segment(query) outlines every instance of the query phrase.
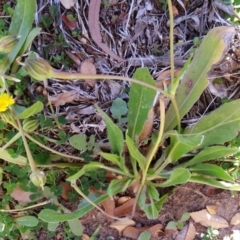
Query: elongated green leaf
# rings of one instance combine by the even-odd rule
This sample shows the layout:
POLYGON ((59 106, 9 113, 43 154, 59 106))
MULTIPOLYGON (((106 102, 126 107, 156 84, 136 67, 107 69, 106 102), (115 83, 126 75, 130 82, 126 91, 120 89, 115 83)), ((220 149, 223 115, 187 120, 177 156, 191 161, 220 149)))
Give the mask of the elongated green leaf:
POLYGON ((145 170, 146 166, 147 159, 146 161, 146 159, 140 152, 137 148, 136 144, 133 141, 127 134, 126 137, 126 143, 131 156, 137 161, 142 171, 145 170))
POLYGON ((240 191, 240 185, 236 183, 231 183, 223 181, 219 181, 214 179, 201 176, 191 176, 191 179, 190 177, 189 182, 193 182, 198 183, 209 185, 214 187, 228 190, 235 191, 240 191))
POLYGON ((26 165, 27 163, 27 158, 20 155, 18 157, 14 158, 9 154, 7 150, 1 150, 0 148, 0 158, 6 161, 16 164, 22 165, 26 165))
POLYGON ((134 181, 134 179, 122 178, 124 179, 116 179, 112 180, 108 187, 107 192, 110 198, 111 198, 118 193, 121 192, 125 191, 134 181))
POLYGON ((113 163, 114 164, 119 165, 117 166, 121 166, 122 163, 120 163, 124 160, 122 160, 123 158, 117 155, 103 152, 101 152, 101 156, 105 159, 113 163))
POLYGON ((202 136, 189 136, 178 134, 175 130, 174 133, 170 134, 170 145, 167 150, 167 158, 172 160, 170 161, 172 162, 176 161, 179 159, 185 154, 192 150, 196 149, 197 147, 201 145, 202 142, 204 137, 202 136))
POLYGON ((33 216, 25 216, 21 217, 17 218, 16 217, 15 222, 20 225, 29 227, 33 227, 37 226, 38 222, 39 222, 37 218, 33 216))
POLYGON ((155 187, 153 186, 147 186, 147 193, 149 197, 149 198, 153 199, 157 201, 159 200, 159 193, 155 187))
POLYGON ((190 170, 193 174, 194 173, 211 176, 217 178, 228 181, 233 182, 234 182, 234 179, 225 171, 220 167, 216 165, 206 163, 204 164, 199 164, 189 168, 189 172, 190 170))
POLYGON ((109 118, 107 114, 105 114, 96 104, 95 106, 99 113, 100 112, 103 117, 107 127, 107 133, 109 141, 111 147, 111 151, 116 154, 122 155, 124 140, 122 131, 121 131, 117 125, 113 123, 113 121, 109 118))
POLYGON ((0 222, 0 232, 3 232, 5 228, 5 224, 2 222, 0 222))
POLYGON ((73 175, 68 178, 67 177, 67 181, 72 181, 77 179, 83 175, 87 172, 89 171, 93 171, 97 169, 99 169, 103 166, 105 166, 104 164, 97 162, 92 162, 84 166, 83 167, 83 168, 77 172, 77 173, 73 175))
POLYGON ((160 212, 165 201, 167 200, 168 196, 169 195, 165 195, 160 198, 157 202, 154 202, 153 199, 150 198, 151 203, 150 204, 146 204, 146 188, 144 188, 141 192, 141 193, 138 199, 138 204, 141 209, 145 212, 149 220, 150 219, 154 219, 158 217, 159 213, 160 212))
POLYGON ((26 109, 21 113, 18 115, 19 119, 25 119, 30 117, 42 111, 43 109, 43 103, 39 101, 33 104, 33 105, 26 109))
POLYGON ((216 144, 222 144, 226 142, 231 140, 237 136, 240 129, 240 99, 227 103, 226 103, 221 106, 208 115, 203 117, 197 124, 185 130, 184 133, 185 134, 198 136, 203 135, 204 137, 203 143, 201 144, 201 148, 211 145, 216 144))
POLYGON ((173 186, 178 184, 182 184, 188 182, 189 178, 190 180, 191 175, 188 169, 182 168, 176 168, 178 169, 174 169, 170 176, 170 178, 164 182, 160 184, 157 185, 160 187, 166 187, 173 186))
POLYGON ((69 220, 67 221, 71 230, 74 235, 78 236, 82 236, 83 231, 83 227, 79 219, 75 219, 73 220, 69 220))
MULTIPOLYGON (((81 218, 83 216, 94 208, 95 208, 94 206, 89 203, 87 204, 85 204, 85 205, 74 212, 66 214, 60 213, 51 209, 44 209, 39 213, 38 217, 45 222, 51 223, 62 222, 77 219, 81 218)), ((109 198, 108 194, 103 194, 93 201, 96 204, 98 204, 109 198)))
MULTIPOLYGON (((128 107, 129 109, 127 119, 128 117, 128 133, 131 139, 132 139, 138 143, 138 137, 139 135, 142 131, 144 124, 148 117, 148 113, 149 111, 153 106, 154 99, 156 95, 156 91, 140 85, 132 82, 129 97, 129 102, 128 107)), ((148 69, 146 68, 140 68, 138 69, 137 69, 133 76, 134 79, 137 79, 152 85, 154 86, 156 85, 151 76, 148 69)))
POLYGON ((36 0, 18 0, 17 3, 11 23, 9 30, 9 34, 11 35, 20 36, 20 38, 16 46, 11 52, 4 60, 4 62, 0 64, 0 72, 3 74, 7 71, 11 64, 13 62, 24 43, 32 27, 33 22, 34 20, 34 16, 36 9, 36 0))
POLYGON ((32 29, 28 35, 26 40, 24 44, 19 52, 19 55, 21 55, 25 53, 26 51, 31 45, 35 37, 38 36, 41 31, 41 28, 40 27, 36 27, 32 29))
POLYGON ((187 162, 179 166, 189 167, 187 166, 193 166, 200 163, 211 160, 215 160, 224 157, 234 154, 239 151, 238 148, 231 148, 223 146, 211 146, 213 147, 208 147, 199 152, 196 156, 187 162))
MULTIPOLYGON (((207 35, 203 40, 199 48, 196 52, 194 56, 192 61, 188 67, 178 88, 176 95, 176 100, 179 111, 180 119, 184 116, 198 99, 208 84, 207 78, 207 74, 210 70, 212 66, 220 61, 228 49, 229 44, 235 34, 235 29, 232 27, 228 27, 220 26, 222 27, 217 27, 209 31, 207 35)), ((177 121, 175 112, 172 103, 166 113, 165 127, 165 131, 172 130, 177 125, 177 121)))
POLYGON ((126 165, 125 166, 125 161, 123 157, 113 154, 101 152, 101 156, 107 160, 119 166, 124 173, 129 174, 129 171, 126 165))
POLYGON ((146 230, 140 234, 137 240, 150 240, 151 239, 151 235, 150 231, 146 230))

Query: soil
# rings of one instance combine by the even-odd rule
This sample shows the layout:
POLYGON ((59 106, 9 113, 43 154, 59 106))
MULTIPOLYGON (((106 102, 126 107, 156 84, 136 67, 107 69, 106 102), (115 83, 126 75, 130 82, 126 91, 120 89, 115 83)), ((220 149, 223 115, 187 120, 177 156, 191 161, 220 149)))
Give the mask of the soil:
MULTIPOLYGON (((133 220, 135 220, 138 227, 149 226, 160 223, 165 227, 169 221, 176 221, 180 219, 183 213, 187 212, 191 213, 205 209, 207 205, 212 205, 216 206, 216 214, 230 222, 231 218, 239 211, 239 194, 224 190, 219 193, 216 189, 211 188, 198 184, 189 183, 175 188, 164 205, 157 219, 152 220, 148 220, 140 210, 137 211, 133 220)), ((85 228, 84 233, 90 236, 100 224, 101 228, 97 236, 98 240, 114 239, 117 240, 129 240, 133 239, 120 236, 117 230, 109 227, 111 223, 108 220, 102 213, 94 209, 81 219, 81 221, 85 228)), ((159 230, 158 237, 150 239, 155 240, 174 240, 176 232, 163 233, 165 232, 159 230)), ((194 223, 190 217, 190 220, 196 228, 197 232, 195 239, 204 239, 202 234, 206 233, 207 228, 197 223, 194 223)), ((229 228, 219 229, 219 235, 213 239, 219 240, 232 234, 232 225, 229 228)), ((188 224, 187 220, 184 225, 188 224)))

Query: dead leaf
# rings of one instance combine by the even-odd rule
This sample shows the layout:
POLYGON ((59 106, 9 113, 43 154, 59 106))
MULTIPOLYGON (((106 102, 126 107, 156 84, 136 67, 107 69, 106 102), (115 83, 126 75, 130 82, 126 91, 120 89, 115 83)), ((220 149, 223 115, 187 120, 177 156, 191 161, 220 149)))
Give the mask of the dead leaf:
POLYGON ((196 233, 196 229, 192 222, 188 222, 190 223, 184 227, 178 234, 175 239, 176 240, 194 240, 195 238, 196 233))
POLYGON ((236 213, 232 218, 230 222, 230 224, 235 226, 240 224, 240 213, 236 213))
POLYGON ((143 129, 140 135, 139 136, 139 140, 141 141, 145 139, 151 132, 153 127, 154 119, 154 112, 153 108, 151 108, 148 113, 148 117, 144 124, 143 129))
POLYGON ((65 51, 68 56, 79 66, 80 66, 81 62, 78 56, 77 55, 77 54, 72 53, 68 51, 65 51))
MULTIPOLYGON (((87 59, 83 61, 80 68, 80 72, 81 74, 90 75, 96 75, 96 69, 94 64, 93 63, 93 59, 87 59)), ((89 85, 89 86, 94 87, 95 83, 95 80, 93 79, 88 79, 84 81, 89 85)))
POLYGON ((122 235, 129 238, 137 239, 141 233, 147 230, 150 232, 152 237, 158 237, 158 231, 162 229, 164 229, 163 228, 162 224, 157 224, 153 226, 138 227, 140 228, 130 226, 126 227, 123 231, 122 235))
MULTIPOLYGON (((102 202, 102 204, 106 213, 112 216, 114 216, 115 204, 114 200, 113 200, 109 198, 107 199, 106 200, 102 202)), ((108 219, 111 223, 112 222, 115 220, 112 218, 108 217, 108 219)))
POLYGON ((142 232, 149 229, 149 227, 140 227, 138 228, 136 227, 129 226, 127 227, 123 230, 122 236, 134 239, 137 239, 142 232))
POLYGON ((68 192, 71 192, 72 190, 72 189, 71 185, 65 182, 61 181, 60 184, 61 185, 63 189, 62 190, 61 196, 64 200, 68 201, 70 200, 68 196, 67 197, 68 192))
POLYGON ((193 212, 189 214, 196 223, 200 223, 203 226, 207 227, 211 227, 215 229, 226 228, 229 226, 228 222, 223 218, 217 215, 213 215, 209 214, 207 210, 202 210, 197 212, 193 212))
POLYGON ((115 208, 114 212, 114 216, 119 217, 124 216, 132 211, 133 206, 135 199, 136 198, 133 198, 127 201, 122 205, 116 208, 115 208))
POLYGON ((19 202, 22 202, 27 203, 32 202, 31 198, 30 200, 30 195, 34 194, 31 192, 27 192, 23 191, 20 187, 16 187, 11 194, 10 194, 12 198, 19 202))
POLYGON ((117 221, 109 226, 118 230, 120 235, 121 235, 123 230, 127 227, 129 226, 133 226, 135 225, 135 221, 132 220, 126 217, 127 218, 122 218, 122 219, 117 221))
POLYGON ((79 95, 78 92, 74 91, 69 91, 71 92, 64 92, 60 94, 52 95, 54 96, 48 96, 49 101, 54 105, 57 106, 61 106, 67 104, 65 103, 73 102, 75 99, 76 101, 79 95))
MULTIPOLYGON (((171 70, 167 70, 162 72, 158 75, 157 80, 156 84, 157 86, 157 87, 165 89, 171 82, 171 70)), ((175 69, 174 76, 175 77, 177 77, 181 69, 175 69)))
POLYGON ((89 31, 92 38, 95 43, 106 53, 114 59, 120 62, 122 62, 126 60, 120 57, 109 49, 108 46, 103 43, 102 42, 102 38, 100 33, 99 20, 99 15, 101 3, 101 0, 91 0, 89 5, 88 20, 89 31))
POLYGON ((67 9, 69 9, 75 5, 75 0, 60 0, 61 4, 67 9))
POLYGON ((178 9, 174 6, 172 6, 173 16, 175 17, 179 15, 179 13, 178 9))
POLYGON ((116 99, 118 97, 122 90, 122 84, 121 86, 118 82, 114 81, 107 81, 107 83, 110 89, 110 95, 112 100, 116 99))
POLYGON ((127 196, 122 196, 124 197, 120 197, 117 202, 119 207, 121 205, 122 205, 130 199, 131 199, 131 198, 127 196))
POLYGON ((215 215, 217 210, 217 206, 215 205, 207 205, 206 208, 209 214, 215 215))
POLYGON ((88 235, 84 234, 82 234, 82 240, 89 240, 90 239, 88 235))

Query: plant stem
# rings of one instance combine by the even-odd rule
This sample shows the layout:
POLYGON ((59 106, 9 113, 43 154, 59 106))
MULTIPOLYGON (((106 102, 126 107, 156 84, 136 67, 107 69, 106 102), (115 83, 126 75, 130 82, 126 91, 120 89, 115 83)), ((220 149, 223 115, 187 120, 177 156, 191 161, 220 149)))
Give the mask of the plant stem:
POLYGON ((177 127, 179 134, 181 130, 181 122, 180 117, 179 110, 175 96, 176 95, 172 96, 171 95, 170 99, 173 105, 173 109, 174 108, 177 120, 177 127))
POLYGON ((74 182, 71 182, 71 186, 75 189, 76 192, 86 200, 97 209, 103 214, 108 217, 113 218, 111 219, 121 220, 121 218, 118 218, 114 216, 110 215, 105 212, 99 207, 90 199, 84 194, 78 186, 77 187, 76 181, 72 181, 74 182))
POLYGON ((5 145, 0 148, 0 152, 2 150, 4 150, 10 146, 12 145, 10 144, 12 144, 21 137, 21 133, 19 132, 12 138, 10 138, 12 139, 8 141, 5 145))
POLYGON ((15 212, 19 212, 23 211, 37 207, 45 205, 51 202, 52 200, 50 199, 48 200, 47 200, 43 202, 30 206, 24 208, 18 209, 9 209, 11 210, 0 209, 0 212, 10 212, 8 213, 15 212))
POLYGON ((166 96, 169 97, 171 97, 171 95, 165 91, 164 91, 161 89, 149 84, 136 79, 121 76, 109 75, 98 75, 100 74, 92 75, 84 75, 80 73, 74 73, 64 72, 54 69, 53 70, 52 78, 65 79, 93 79, 112 80, 116 80, 127 81, 139 84, 140 85, 147 87, 161 93, 166 96))
POLYGON ((20 121, 17 115, 14 111, 15 110, 12 110, 15 116, 16 122, 17 120, 18 128, 18 129, 21 135, 23 142, 26 152, 29 164, 32 172, 35 172, 37 169, 37 167, 31 153, 29 146, 27 142, 27 140, 25 136, 25 134, 20 121))
POLYGON ((58 155, 66 158, 70 158, 78 160, 84 161, 84 159, 79 157, 74 156, 65 154, 57 151, 53 149, 46 146, 40 142, 35 139, 27 133, 25 132, 24 131, 25 136, 32 141, 41 147, 49 151, 58 155))

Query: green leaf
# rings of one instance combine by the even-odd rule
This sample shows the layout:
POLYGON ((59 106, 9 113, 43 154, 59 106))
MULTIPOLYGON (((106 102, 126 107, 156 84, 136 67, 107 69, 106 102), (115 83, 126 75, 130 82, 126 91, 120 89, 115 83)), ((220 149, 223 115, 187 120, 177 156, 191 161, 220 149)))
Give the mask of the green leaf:
POLYGON ((146 159, 140 152, 137 148, 136 144, 133 141, 128 135, 127 133, 126 135, 126 143, 131 156, 138 162, 139 166, 140 167, 142 171, 144 171, 146 167, 146 163, 147 161, 146 159))
POLYGON ((167 200, 168 196, 167 194, 163 196, 158 200, 160 201, 155 202, 151 199, 150 198, 151 202, 150 204, 146 204, 146 189, 143 189, 140 194, 140 195, 138 199, 138 204, 141 209, 145 212, 149 220, 150 219, 154 219, 158 217, 159 213, 160 212, 165 201, 167 200))
POLYGON ((150 198, 151 198, 157 201, 159 200, 159 192, 157 190, 154 186, 149 186, 148 184, 147 189, 147 193, 149 197, 150 198))
POLYGON ((231 140, 237 136, 240 129, 240 99, 239 99, 224 104, 217 109, 212 112, 208 115, 200 119, 198 123, 184 131, 184 134, 188 134, 190 136, 194 135, 197 136, 204 135, 204 139, 202 145, 201 143, 201 148, 211 145, 216 144, 222 144, 231 140))
MULTIPOLYGON (((127 119, 128 117, 128 128, 127 126, 129 137, 138 143, 138 137, 142 131, 144 124, 148 117, 148 113, 151 108, 153 107, 153 103, 156 95, 156 91, 135 83, 132 83, 131 86, 129 97, 129 101, 128 106, 129 109, 127 119)), ((137 79, 154 86, 156 85, 155 81, 153 81, 152 77, 147 68, 140 68, 138 69, 137 69, 133 76, 134 79, 137 79)))
POLYGON ((150 240, 151 239, 151 235, 150 231, 146 230, 140 234, 137 240, 150 240))
POLYGON ((200 163, 211 160, 216 160, 220 158, 228 156, 234 154, 239 151, 238 148, 231 148, 223 146, 213 146, 205 148, 201 151, 194 157, 190 160, 185 163, 180 165, 181 166, 187 167, 189 166, 193 166, 200 163))
POLYGON ((189 168, 189 171, 191 171, 193 175, 193 173, 199 174, 206 175, 217 178, 228 181, 233 182, 234 182, 234 179, 224 170, 220 167, 216 165, 207 163, 204 164, 199 164, 189 168))
POLYGON ((167 158, 172 160, 170 161, 173 162, 179 159, 185 154, 197 148, 202 142, 204 137, 202 136, 190 136, 179 134, 175 131, 172 131, 174 132, 170 134, 170 145, 167 150, 167 158))
POLYGON ((57 226, 58 228, 59 222, 55 222, 57 223, 48 223, 47 229, 52 232, 56 231, 57 226))
POLYGON ((18 115, 19 119, 25 119, 30 117, 42 111, 43 109, 43 103, 39 101, 37 101, 37 102, 33 104, 33 105, 26 109, 21 113, 18 115))
POLYGON ((73 135, 73 136, 69 138, 69 142, 71 146, 81 151, 82 151, 86 150, 87 146, 86 135, 84 134, 76 134, 78 135, 73 135))
POLYGON ((5 228, 5 224, 2 222, 0 222, 0 232, 3 232, 5 228))
POLYGON ((20 165, 26 165, 27 163, 27 158, 23 156, 19 155, 15 158, 12 157, 7 150, 1 150, 0 148, 0 153, 1 159, 5 160, 5 161, 20 165))
POLYGON ((3 169, 4 168, 0 167, 0 187, 2 183, 3 173, 3 169))
POLYGON ((41 28, 40 27, 36 27, 32 29, 28 35, 26 40, 24 44, 19 52, 19 55, 21 55, 25 53, 31 45, 35 37, 39 35, 41 31, 41 28))
POLYGON ((169 179, 164 182, 160 184, 157 185, 160 187, 166 187, 173 186, 179 184, 187 183, 191 176, 191 174, 188 169, 182 168, 177 168, 172 171, 172 172, 169 179))
POLYGON ((77 173, 67 178, 67 181, 73 181, 77 179, 86 173, 86 172, 91 171, 95 171, 93 170, 99 169, 103 166, 105 166, 104 164, 97 162, 92 162, 88 164, 83 166, 77 173))
POLYGON ((21 36, 15 48, 9 53, 7 58, 5 58, 3 63, 0 64, 0 72, 3 74, 7 71, 12 63, 15 59, 18 53, 22 47, 29 33, 32 28, 32 25, 34 21, 34 17, 36 9, 36 0, 18 0, 17 3, 11 22, 9 30, 9 35, 21 36))
POLYGON ((183 222, 184 222, 188 220, 190 218, 190 214, 187 212, 183 213, 183 214, 180 220, 178 221, 183 222))
POLYGON ((102 152, 100 153, 103 158, 113 163, 114 164, 119 165, 117 166, 121 166, 123 158, 117 155, 109 153, 102 152))
POLYGON ((98 111, 103 117, 107 127, 107 134, 111 149, 112 152, 121 156, 122 155, 124 140, 122 131, 120 130, 118 126, 114 124, 112 120, 108 117, 108 115, 103 112, 96 104, 95 106, 98 111))
POLYGON ((122 178, 124 179, 116 179, 112 180, 108 187, 107 192, 110 198, 111 198, 118 193, 125 191, 134 181, 134 179, 122 178))
POLYGON ((118 98, 114 100, 110 109, 110 110, 112 114, 113 118, 118 119, 120 119, 123 115, 127 114, 128 110, 126 102, 121 99, 122 98, 118 98))
POLYGON ((233 191, 240 191, 240 185, 236 183, 231 183, 223 181, 219 181, 214 179, 201 176, 191 176, 191 179, 190 177, 189 182, 193 182, 203 184, 209 185, 214 187, 228 190, 233 191))
POLYGON ((33 227, 37 226, 38 222, 39 222, 37 218, 33 216, 22 216, 24 217, 19 217, 15 219, 15 222, 20 225, 29 227, 33 227))
MULTIPOLYGON (((192 61, 189 65, 177 90, 176 95, 176 100, 179 111, 180 118, 182 118, 191 108, 196 101, 197 101, 204 90, 208 85, 207 75, 213 65, 219 62, 222 58, 227 50, 230 43, 235 34, 235 30, 233 27, 229 27, 221 26, 222 27, 217 27, 209 31, 207 35, 203 40, 200 46, 195 53, 192 61)), ((172 103, 166 113, 165 126, 164 128, 165 132, 173 129, 177 124, 176 114, 172 103)))
POLYGON ((71 220, 67 221, 71 230, 74 235, 78 236, 82 236, 83 232, 83 227, 79 219, 73 219, 75 220, 71 220))
MULTIPOLYGON (((83 216, 90 211, 95 208, 94 206, 89 203, 86 205, 85 205, 74 212, 66 214, 60 213, 51 209, 44 209, 40 212, 38 216, 42 221, 50 223, 62 222, 72 220, 81 218, 83 216)), ((108 194, 105 194, 100 196, 92 202, 96 203, 94 204, 99 204, 108 198, 109 198, 108 194)))
POLYGON ((128 173, 129 173, 129 171, 126 165, 125 166, 125 161, 123 157, 113 154, 101 152, 101 156, 105 159, 113 163, 114 164, 118 165, 122 170, 123 172, 128 173))

